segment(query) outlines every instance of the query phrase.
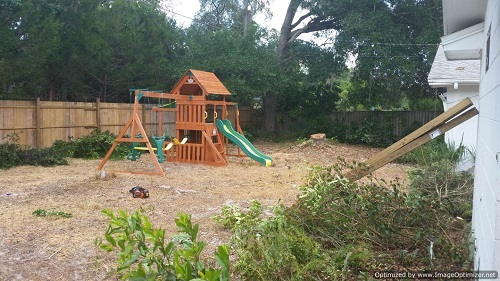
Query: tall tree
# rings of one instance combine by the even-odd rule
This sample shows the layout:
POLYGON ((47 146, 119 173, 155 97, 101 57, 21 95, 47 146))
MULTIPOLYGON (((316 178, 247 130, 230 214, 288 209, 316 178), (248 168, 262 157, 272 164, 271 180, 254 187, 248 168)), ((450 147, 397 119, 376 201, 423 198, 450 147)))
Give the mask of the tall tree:
POLYGON ((200 0, 200 4, 201 8, 196 15, 194 22, 195 25, 204 25, 209 30, 213 31, 227 28, 239 31, 244 36, 246 36, 250 25, 254 16, 258 13, 262 13, 269 14, 269 0, 200 0))
MULTIPOLYGON (((289 58, 294 56, 290 51, 292 46, 301 34, 316 32, 338 28, 339 21, 338 17, 334 14, 325 13, 323 7, 331 5, 331 1, 291 0, 287 8, 286 14, 281 28, 277 47, 276 48, 276 55, 278 63, 282 68, 282 70, 285 74, 289 68, 289 58), (299 9, 306 9, 310 11, 296 19, 296 16, 299 9)), ((268 91, 263 98, 263 110, 264 116, 263 129, 270 132, 275 131, 276 115, 278 104, 278 92, 268 91)))
POLYGON ((232 98, 241 104, 250 105, 254 103, 254 99, 260 98, 263 89, 273 89, 276 85, 277 77, 279 74, 279 69, 275 62, 274 55, 275 45, 264 42, 260 40, 266 36, 263 30, 254 25, 250 25, 247 36, 243 36, 240 30, 235 30, 231 28, 224 28, 213 31, 209 31, 210 27, 203 25, 198 25, 195 23, 187 30, 186 53, 184 57, 179 63, 177 68, 181 70, 188 68, 201 69, 214 72, 224 83, 228 89, 233 93, 232 98))
MULTIPOLYGON (((421 42, 414 38, 425 41, 430 38, 421 34, 436 34, 434 30, 439 30, 439 0, 339 0, 335 1, 325 0, 291 0, 288 6, 285 18, 280 32, 279 41, 276 50, 276 57, 284 73, 288 71, 290 58, 295 56, 292 46, 297 43, 300 34, 321 32, 335 30, 342 43, 338 43, 336 53, 346 60, 349 54, 358 54, 360 46, 364 46, 367 42, 366 37, 372 38, 371 42, 381 43, 390 42, 404 43, 410 40, 421 42), (298 16, 298 11, 306 11, 302 16, 298 16), (418 18, 423 14, 425 18, 418 18), (338 52, 340 48, 344 52, 338 52)), ((357 69, 360 73, 359 77, 365 77, 364 84, 370 85, 370 81, 373 82, 373 73, 368 73, 370 68, 382 76, 377 85, 381 89, 393 88, 395 93, 401 89, 393 79, 388 83, 383 82, 386 77, 399 77, 403 74, 401 69, 388 71, 376 59, 370 64, 366 62, 368 57, 358 56, 357 69), (370 67, 361 67, 364 65, 370 65, 370 67)), ((278 96, 276 92, 268 92, 264 97, 264 129, 274 132, 278 96)), ((414 54, 421 57, 420 61, 425 63, 431 60, 432 53, 426 49, 415 48, 414 54)), ((425 69, 420 66, 406 69, 404 74, 409 77, 408 73, 425 73, 425 69)), ((416 89, 423 83, 421 78, 418 83, 407 80, 406 87, 416 89)), ((407 54, 401 60, 392 62, 400 63, 413 55, 407 54)), ((435 35, 430 35, 432 43, 437 41, 435 35)), ((390 65, 389 60, 384 66, 390 65)))
POLYGON ((177 58, 182 45, 181 32, 162 11, 158 0, 140 0, 136 1, 122 0, 105 1, 99 0, 25 0, 21 1, 9 0, 9 5, 0 6, 0 12, 7 17, 0 29, 3 41, 0 47, 0 94, 10 98, 35 97, 37 96, 51 100, 84 100, 99 97, 108 101, 128 101, 128 88, 133 87, 162 87, 173 72, 169 64, 177 58))
POLYGON ((181 32, 169 18, 162 12, 158 1, 152 0, 134 1, 116 0, 109 4, 103 5, 99 8, 95 25, 96 32, 101 36, 90 45, 87 51, 91 53, 97 58, 89 72, 86 87, 105 100, 120 101, 128 101, 128 88, 148 87, 159 89, 164 89, 169 79, 175 72, 172 66, 173 61, 179 60, 180 52, 182 52, 182 41, 181 32))
POLYGON ((393 0, 366 7, 358 13, 351 13, 343 19, 343 27, 336 41, 336 48, 341 53, 355 55, 356 63, 352 73, 353 88, 349 94, 352 104, 360 104, 366 108, 377 107, 388 109, 395 107, 401 107, 403 101, 410 103, 410 107, 418 101, 432 95, 432 91, 427 83, 427 78, 437 46, 441 32, 441 6, 440 1, 432 0, 393 0))

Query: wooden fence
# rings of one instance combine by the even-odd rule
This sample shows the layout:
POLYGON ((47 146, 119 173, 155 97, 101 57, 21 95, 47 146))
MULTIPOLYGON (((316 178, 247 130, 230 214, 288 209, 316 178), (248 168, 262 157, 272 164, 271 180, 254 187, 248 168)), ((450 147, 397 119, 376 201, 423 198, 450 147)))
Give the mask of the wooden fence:
MULTIPOLYGON (((115 103, 103 103, 98 99, 94 102, 60 102, 42 101, 38 99, 34 101, 16 101, 0 100, 0 143, 6 142, 9 135, 16 134, 20 144, 39 148, 51 146, 55 140, 68 140, 69 137, 78 138, 91 133, 95 128, 104 131, 108 131, 116 135, 128 120, 133 110, 133 104, 115 103)), ((415 124, 424 125, 442 112, 436 111, 382 112, 364 111, 362 112, 334 112, 330 114, 332 121, 343 124, 349 127, 355 123, 359 123, 365 118, 377 120, 390 120, 394 125, 394 134, 399 137, 415 124)), ((141 119, 148 134, 161 134, 164 132, 157 132, 158 128, 159 113, 149 109, 157 105, 143 104, 140 110, 141 119)), ((175 108, 171 112, 162 112, 163 130, 172 135, 175 133, 175 108)), ((255 111, 250 107, 240 107, 240 126, 255 124, 255 111)))
MULTIPOLYGON (((335 123, 344 125, 348 131, 351 131, 355 126, 360 125, 366 120, 368 120, 382 124, 386 124, 394 130, 386 133, 392 133, 396 138, 400 138, 430 121, 443 112, 441 111, 357 111, 355 112, 334 112, 330 113, 330 119, 335 123)), ((283 131, 293 131, 300 130, 306 126, 310 126, 303 120, 291 119, 286 113, 278 113, 278 119, 280 120, 278 128, 283 131)))
MULTIPOLYGON (((110 132, 117 135, 128 120, 133 111, 133 104, 115 103, 103 103, 98 99, 94 102, 62 102, 42 101, 38 99, 34 101, 20 101, 0 100, 0 143, 5 143, 14 133, 19 139, 19 144, 38 148, 49 147, 57 140, 65 141, 69 138, 78 138, 89 134, 95 129, 110 132)), ((175 108, 170 112, 158 113, 149 109, 157 105, 145 104, 140 107, 141 120, 147 133, 160 135, 166 131, 171 135, 175 135, 175 108), (163 114, 162 119, 164 132, 158 132, 158 126, 159 114, 163 114)), ((240 107, 240 124, 253 123, 253 112, 250 108, 240 107)))
POLYGON ((392 128, 394 136, 400 138, 430 121, 442 113, 442 111, 359 111, 355 112, 332 112, 330 115, 332 121, 345 125, 350 128, 355 124, 362 123, 364 119, 375 120, 380 123, 389 122, 392 128))

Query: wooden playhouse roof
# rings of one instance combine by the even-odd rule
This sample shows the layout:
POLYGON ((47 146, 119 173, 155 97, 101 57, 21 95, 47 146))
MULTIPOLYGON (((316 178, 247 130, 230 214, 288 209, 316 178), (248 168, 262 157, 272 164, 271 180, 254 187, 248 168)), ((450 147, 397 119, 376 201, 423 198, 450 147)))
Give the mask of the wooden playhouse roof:
POLYGON ((184 85, 188 84, 187 80, 189 76, 192 76, 200 88, 207 94, 226 95, 230 95, 230 93, 220 80, 216 77, 214 73, 197 70, 189 69, 183 76, 176 85, 173 89, 172 93, 174 93, 176 89, 178 89, 184 85))

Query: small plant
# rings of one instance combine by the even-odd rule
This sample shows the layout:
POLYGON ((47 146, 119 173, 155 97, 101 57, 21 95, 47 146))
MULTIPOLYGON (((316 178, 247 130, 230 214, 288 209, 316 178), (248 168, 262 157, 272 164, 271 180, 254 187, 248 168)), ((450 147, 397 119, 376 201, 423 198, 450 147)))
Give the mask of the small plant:
POLYGON ((181 214, 174 220, 180 232, 168 243, 165 238, 165 230, 153 227, 146 216, 138 211, 131 215, 121 210, 116 214, 109 210, 103 210, 103 214, 110 218, 110 222, 104 236, 106 241, 102 241, 100 238, 96 239, 96 245, 109 252, 118 250, 118 266, 117 271, 122 275, 122 279, 139 280, 193 280, 224 281, 229 280, 229 247, 225 245, 219 246, 215 256, 216 262, 222 268, 218 269, 205 266, 201 259, 201 253, 205 246, 205 242, 197 240, 198 224, 192 225, 191 216, 186 214, 181 214))
POLYGON ((309 141, 309 139, 304 137, 298 137, 295 141, 296 144, 302 144, 308 141, 309 141))
POLYGON ((213 219, 227 229, 232 229, 239 226, 244 225, 254 225, 261 221, 261 216, 263 212, 263 209, 259 201, 253 200, 247 212, 242 212, 240 208, 236 206, 230 206, 226 205, 222 207, 221 215, 214 215, 213 219))
POLYGON ((31 213, 35 216, 45 217, 48 216, 59 216, 63 218, 71 218, 73 215, 70 213, 63 212, 59 211, 49 211, 42 209, 38 209, 31 213))

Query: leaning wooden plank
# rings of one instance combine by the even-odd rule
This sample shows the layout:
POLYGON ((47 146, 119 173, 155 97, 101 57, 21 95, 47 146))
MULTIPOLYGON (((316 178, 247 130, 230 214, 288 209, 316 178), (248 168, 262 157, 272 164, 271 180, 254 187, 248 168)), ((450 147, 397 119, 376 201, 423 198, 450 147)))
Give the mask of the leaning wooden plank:
POLYGON ((377 162, 370 164, 366 162, 364 165, 356 167, 344 175, 349 181, 356 181, 365 176, 371 173, 381 167, 389 163, 403 155, 420 146, 426 143, 432 139, 436 136, 444 133, 452 129, 458 125, 471 118, 479 113, 476 108, 471 108, 464 113, 457 117, 442 125, 435 128, 435 130, 423 135, 397 150, 388 155, 377 162))
POLYGON ((473 105, 470 99, 466 98, 459 103, 448 110, 422 126, 418 129, 408 135, 379 153, 369 158, 366 162, 367 165, 372 165, 380 161, 381 161, 389 155, 390 155, 395 151, 423 135, 431 131, 434 131, 436 127, 442 124, 455 117, 464 111, 468 108, 473 105))

